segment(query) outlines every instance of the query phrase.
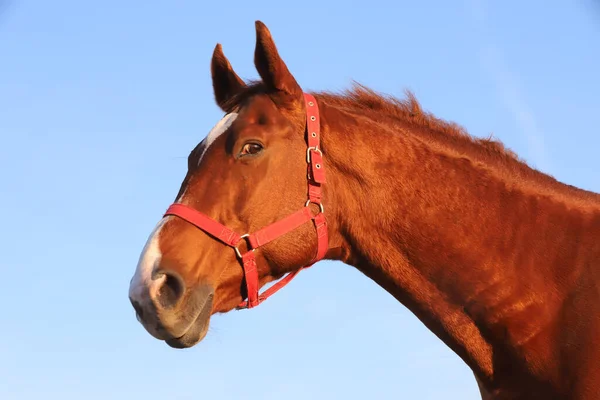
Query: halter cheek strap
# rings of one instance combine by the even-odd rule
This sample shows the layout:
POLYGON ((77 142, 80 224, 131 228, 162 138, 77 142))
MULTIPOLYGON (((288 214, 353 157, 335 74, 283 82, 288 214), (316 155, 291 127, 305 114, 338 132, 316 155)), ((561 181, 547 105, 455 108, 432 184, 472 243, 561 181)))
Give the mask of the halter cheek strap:
POLYGON ((308 198, 304 206, 296 212, 251 234, 241 235, 202 213, 186 205, 175 203, 168 208, 164 215, 172 215, 180 217, 226 245, 233 249, 243 268, 248 298, 240 304, 237 308, 251 308, 255 307, 289 283, 302 269, 310 267, 325 256, 328 249, 328 234, 327 223, 322 202, 322 185, 326 182, 322 151, 320 147, 320 119, 318 106, 314 97, 305 93, 304 97, 306 109, 307 148, 306 155, 307 166, 308 198), (257 249, 301 226, 308 221, 313 221, 317 235, 317 251, 309 265, 288 274, 262 293, 259 294, 259 279, 255 253, 257 249), (238 246, 242 240, 247 241, 248 251, 242 254, 238 246), (318 205, 319 209, 318 213, 314 216, 310 208, 310 203, 318 205))

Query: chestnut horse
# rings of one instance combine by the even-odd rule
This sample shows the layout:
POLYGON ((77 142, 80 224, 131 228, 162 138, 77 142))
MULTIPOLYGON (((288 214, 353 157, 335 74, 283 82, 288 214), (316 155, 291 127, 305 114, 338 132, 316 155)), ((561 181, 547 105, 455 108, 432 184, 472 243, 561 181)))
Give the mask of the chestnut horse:
POLYGON ((357 268, 405 305, 473 370, 484 399, 600 399, 600 195, 566 185, 526 165, 498 142, 473 138, 456 125, 442 121, 423 111, 411 93, 406 100, 385 97, 359 85, 342 94, 324 93, 305 94, 284 63, 266 26, 257 20, 254 62, 262 81, 247 84, 235 73, 218 44, 212 56, 211 69, 215 100, 226 115, 188 157, 188 169, 176 199, 147 240, 128 293, 141 323, 150 334, 176 348, 192 347, 205 337, 211 315, 258 304, 267 296, 258 295, 258 289, 321 258, 341 261, 357 268))

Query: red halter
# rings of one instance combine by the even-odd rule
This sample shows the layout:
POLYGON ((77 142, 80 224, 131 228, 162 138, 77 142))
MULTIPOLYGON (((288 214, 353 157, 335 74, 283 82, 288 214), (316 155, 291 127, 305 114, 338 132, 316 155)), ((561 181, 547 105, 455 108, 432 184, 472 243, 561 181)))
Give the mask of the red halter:
POLYGON ((306 159, 308 166, 308 199, 303 208, 292 214, 251 234, 240 235, 204 214, 185 205, 176 203, 171 205, 163 215, 175 215, 187 221, 223 243, 233 248, 243 267, 248 299, 240 304, 237 308, 253 308, 265 300, 291 281, 301 269, 309 267, 324 257, 328 249, 328 235, 327 224, 322 203, 322 195, 321 184, 326 183, 323 161, 323 156, 319 146, 320 142, 320 133, 319 110, 315 98, 311 95, 304 93, 307 122, 307 144, 306 159), (261 294, 259 294, 259 282, 257 266, 254 253, 256 249, 299 227, 309 220, 314 221, 317 234, 317 251, 312 261, 307 266, 288 274, 261 294), (243 238, 247 241, 248 251, 242 255, 237 246, 243 238), (311 203, 319 205, 319 212, 314 217, 309 207, 311 203))

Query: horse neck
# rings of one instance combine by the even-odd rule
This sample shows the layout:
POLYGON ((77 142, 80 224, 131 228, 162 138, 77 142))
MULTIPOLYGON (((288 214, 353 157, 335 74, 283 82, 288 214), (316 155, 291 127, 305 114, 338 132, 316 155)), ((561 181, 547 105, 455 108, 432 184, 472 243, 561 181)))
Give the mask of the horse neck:
POLYGON ((428 141, 409 124, 392 126, 324 104, 322 113, 325 121, 323 145, 329 170, 326 200, 332 224, 343 249, 340 259, 362 271, 405 305, 435 334, 463 359, 483 382, 501 379, 503 373, 513 376, 519 368, 544 380, 558 373, 547 369, 554 350, 546 339, 555 334, 556 322, 566 295, 581 280, 583 272, 570 261, 588 256, 582 252, 593 240, 585 231, 600 232, 599 204, 592 193, 576 193, 570 198, 568 188, 551 189, 541 180, 520 178, 510 181, 506 172, 529 168, 523 165, 509 165, 503 170, 498 162, 462 152, 438 141, 428 141))

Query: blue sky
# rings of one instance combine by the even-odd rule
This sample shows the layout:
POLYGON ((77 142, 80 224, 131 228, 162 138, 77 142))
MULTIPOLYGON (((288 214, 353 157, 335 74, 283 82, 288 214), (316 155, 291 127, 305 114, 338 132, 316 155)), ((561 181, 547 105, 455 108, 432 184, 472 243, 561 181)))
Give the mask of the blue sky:
POLYGON ((4 212, 0 234, 1 310, 0 351, 0 399, 238 399, 365 398, 478 399, 478 392, 470 370, 406 309, 375 284, 350 267, 326 261, 299 275, 294 282, 258 308, 215 317, 206 341, 191 349, 179 352, 152 338, 136 320, 127 298, 128 284, 145 240, 178 189, 185 172, 187 154, 222 115, 213 102, 208 61, 218 41, 241 77, 257 78, 253 63, 254 19, 267 23, 287 64, 305 90, 342 89, 354 80, 401 97, 405 88, 413 90, 425 109, 461 124, 477 137, 493 134, 530 163, 564 182, 599 192, 600 60, 600 9, 591 1, 379 1, 229 2, 169 1, 11 1, 0 10, 0 207, 4 212))

